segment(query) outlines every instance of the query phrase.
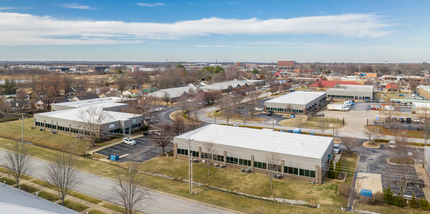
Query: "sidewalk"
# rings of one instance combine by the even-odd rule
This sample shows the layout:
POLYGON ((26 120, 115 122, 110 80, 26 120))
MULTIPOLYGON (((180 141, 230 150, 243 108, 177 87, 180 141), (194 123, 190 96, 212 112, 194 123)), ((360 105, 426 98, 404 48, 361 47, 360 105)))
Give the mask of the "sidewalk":
MULTIPOLYGON (((69 195, 65 197, 67 201, 68 200, 90 207, 80 213, 86 213, 91 211, 92 210, 96 210, 101 211, 107 214, 121 214, 119 213, 104 207, 102 205, 107 203, 103 201, 97 204, 92 203, 69 195)), ((46 187, 37 184, 32 182, 33 181, 38 179, 33 178, 29 180, 23 180, 19 183, 21 184, 25 184, 33 187, 39 189, 37 192, 45 192, 57 195, 56 191, 46 187)), ((8 175, 2 172, 0 172, 0 176, 3 177, 8 177, 8 175)), ((86 194, 80 193, 81 194, 85 195, 86 194)))

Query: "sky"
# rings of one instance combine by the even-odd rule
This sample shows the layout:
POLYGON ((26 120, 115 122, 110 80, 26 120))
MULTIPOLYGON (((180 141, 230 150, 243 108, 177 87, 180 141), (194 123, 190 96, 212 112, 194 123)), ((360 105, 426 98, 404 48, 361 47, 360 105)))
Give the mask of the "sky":
POLYGON ((149 1, 139 0, 135 1, 89 0, 82 1, 8 0, 0 0, 0 61, 44 60, 55 61, 123 61, 162 62, 166 61, 221 62, 275 62, 279 60, 294 60, 298 62, 350 62, 387 63, 404 62, 415 63, 430 62, 430 0, 389 0, 331 1, 317 0, 299 1, 295 0, 197 1, 149 1))

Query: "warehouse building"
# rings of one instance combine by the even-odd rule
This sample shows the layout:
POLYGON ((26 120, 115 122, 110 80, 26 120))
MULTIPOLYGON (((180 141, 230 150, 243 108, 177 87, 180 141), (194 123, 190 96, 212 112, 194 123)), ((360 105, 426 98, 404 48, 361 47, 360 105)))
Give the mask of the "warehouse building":
POLYGON ((248 169, 253 172, 264 173, 268 173, 269 164, 276 164, 267 160, 267 155, 276 154, 279 156, 279 173, 285 177, 319 183, 321 184, 327 172, 330 160, 333 156, 333 138, 310 135, 281 132, 277 132, 272 130, 262 130, 238 127, 226 126, 211 124, 178 136, 174 138, 174 157, 184 159, 188 158, 188 149, 190 145, 190 153, 196 160, 209 159, 213 159, 219 164, 228 167, 239 169, 248 169), (208 155, 206 147, 211 142, 216 151, 208 155), (186 143, 191 139, 191 144, 186 143))
POLYGON ((419 86, 419 89, 418 90, 420 95, 425 98, 428 99, 430 99, 430 86, 419 86))
POLYGON ((166 96, 167 93, 168 98, 173 100, 176 101, 181 97, 183 96, 187 96, 191 93, 198 93, 200 90, 192 84, 190 83, 189 85, 181 87, 172 88, 162 89, 155 92, 150 93, 150 95, 158 99, 164 99, 166 96))
POLYGON ((326 103, 326 92, 314 92, 296 91, 270 100, 265 102, 264 105, 266 111, 283 112, 289 112, 294 113, 307 114, 310 112, 315 111, 319 107, 323 107, 326 103))
POLYGON ((200 87, 203 91, 207 92, 214 91, 220 91, 224 93, 229 92, 234 88, 243 87, 243 86, 247 87, 252 86, 260 86, 265 84, 265 81, 263 80, 231 80, 233 81, 228 81, 224 82, 214 83, 206 85, 203 85, 200 87))
POLYGON ((90 121, 96 121, 98 116, 102 112, 108 116, 100 122, 100 137, 106 136, 119 135, 117 134, 129 135, 134 130, 140 129, 143 124, 143 116, 134 114, 119 112, 120 109, 128 107, 128 103, 117 103, 121 100, 117 98, 101 98, 97 99, 87 100, 82 101, 62 103, 55 104, 51 104, 53 111, 49 112, 34 114, 34 127, 43 131, 53 131, 70 135, 87 136, 91 136, 91 129, 88 123, 90 121), (95 110, 95 119, 83 118, 81 116, 83 112, 90 108, 95 110))
POLYGON ((326 94, 327 92, 327 97, 335 98, 339 98, 360 99, 374 99, 374 87, 371 85, 343 85, 339 84, 335 88, 331 88, 327 89, 326 94))

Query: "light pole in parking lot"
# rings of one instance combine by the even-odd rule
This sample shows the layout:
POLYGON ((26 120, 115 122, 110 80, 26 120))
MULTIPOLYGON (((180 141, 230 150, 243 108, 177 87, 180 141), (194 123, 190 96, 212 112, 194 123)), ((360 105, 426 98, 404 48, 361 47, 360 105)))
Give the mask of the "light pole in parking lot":
POLYGON ((190 149, 191 142, 195 139, 188 139, 186 143, 188 143, 189 147, 188 150, 189 160, 189 164, 188 162, 189 166, 189 194, 192 195, 192 173, 193 175, 192 170, 192 157, 190 149))

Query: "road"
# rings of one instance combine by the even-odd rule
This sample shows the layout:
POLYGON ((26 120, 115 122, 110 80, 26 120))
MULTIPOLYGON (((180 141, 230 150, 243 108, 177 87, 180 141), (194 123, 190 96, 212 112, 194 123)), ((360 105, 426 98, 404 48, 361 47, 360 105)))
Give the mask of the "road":
MULTIPOLYGON (((175 197, 152 191, 150 192, 155 202, 150 206, 139 210, 146 213, 184 213, 188 214, 207 213, 232 213, 225 210, 182 199, 175 197)), ((120 204, 120 199, 112 189, 113 181, 109 179, 85 172, 82 172, 81 177, 82 175, 83 180, 82 184, 76 188, 76 190, 85 194, 107 201, 118 204, 120 204)), ((32 159, 34 162, 30 175, 36 178, 41 179, 44 173, 43 167, 47 162, 37 159, 32 159)), ((0 150, 0 165, 4 165, 6 152, 4 150, 0 150)))

